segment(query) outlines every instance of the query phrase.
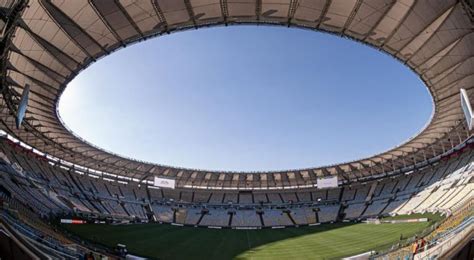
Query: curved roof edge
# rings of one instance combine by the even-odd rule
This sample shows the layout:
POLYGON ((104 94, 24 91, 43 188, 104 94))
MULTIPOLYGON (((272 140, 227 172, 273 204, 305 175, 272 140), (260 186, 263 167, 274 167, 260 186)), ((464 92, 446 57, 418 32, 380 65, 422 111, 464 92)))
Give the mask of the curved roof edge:
POLYGON ((191 1, 172 0, 141 1, 133 4, 117 1, 76 1, 72 4, 45 0, 17 1, 6 9, 7 20, 2 52, 2 107, 0 119, 6 131, 39 150, 66 161, 103 172, 144 180, 159 176, 176 179, 178 186, 198 186, 219 188, 286 187, 310 185, 315 183, 317 178, 334 175, 345 181, 360 180, 381 174, 399 171, 441 155, 469 139, 471 134, 466 128, 459 100, 459 89, 464 87, 472 97, 474 90, 474 37, 472 17, 466 14, 466 1, 445 0, 436 2, 407 0, 403 2, 389 0, 381 1, 367 0, 353 1, 329 0, 317 2, 292 1, 288 0, 275 4, 258 1, 237 4, 232 1, 209 0, 207 4, 191 1), (57 104, 66 84, 82 70, 96 60, 127 45, 172 32, 203 27, 232 24, 266 24, 304 28, 331 33, 362 42, 394 57, 418 74, 432 95, 434 110, 430 123, 417 135, 401 145, 383 153, 359 160, 322 167, 292 170, 250 173, 196 170, 153 164, 122 157, 96 147, 76 136, 63 124, 57 112, 57 104), (26 83, 31 85, 30 103, 22 129, 15 129, 14 120, 19 94, 26 83))

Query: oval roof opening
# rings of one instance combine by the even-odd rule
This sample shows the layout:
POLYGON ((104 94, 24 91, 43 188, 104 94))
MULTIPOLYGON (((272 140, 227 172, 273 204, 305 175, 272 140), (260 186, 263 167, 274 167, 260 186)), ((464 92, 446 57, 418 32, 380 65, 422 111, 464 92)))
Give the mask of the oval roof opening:
POLYGON ((361 44, 327 34, 302 30, 261 26, 239 26, 186 32, 151 40, 128 47, 97 62, 76 77, 66 89, 59 104, 60 114, 66 125, 82 138, 104 149, 136 159, 174 166, 212 170, 263 171, 314 167, 354 160, 382 152, 402 143, 420 131, 431 117, 432 103, 430 95, 419 78, 406 67, 391 57, 361 44))

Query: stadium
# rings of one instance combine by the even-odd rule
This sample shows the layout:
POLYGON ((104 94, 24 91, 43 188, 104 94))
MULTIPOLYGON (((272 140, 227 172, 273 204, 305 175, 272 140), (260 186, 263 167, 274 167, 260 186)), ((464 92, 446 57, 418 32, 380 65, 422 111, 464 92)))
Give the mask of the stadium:
POLYGON ((474 2, 467 0, 119 0, 59 1, 53 0, 0 0, 1 57, 0 218, 0 258, 7 259, 376 259, 473 259, 474 138, 472 134, 474 90, 474 2), (396 59, 419 77, 429 90, 434 107, 431 119, 424 129, 403 144, 370 157, 323 167, 259 172, 213 171, 168 166, 127 158, 100 148, 79 137, 66 127, 58 113, 58 103, 69 82, 95 61, 129 45, 171 33, 208 27, 231 25, 266 25, 297 28, 328 33, 369 46, 396 59))

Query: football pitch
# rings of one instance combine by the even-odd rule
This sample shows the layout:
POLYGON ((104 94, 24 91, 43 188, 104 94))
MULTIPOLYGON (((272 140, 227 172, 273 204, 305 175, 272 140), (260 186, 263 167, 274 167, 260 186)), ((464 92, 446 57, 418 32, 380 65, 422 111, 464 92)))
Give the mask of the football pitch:
POLYGON ((196 228, 192 227, 179 227, 170 225, 156 224, 113 225, 97 224, 75 225, 62 226, 67 230, 82 238, 92 242, 107 246, 112 248, 118 244, 125 244, 130 252, 138 255, 155 259, 294 259, 338 259, 342 257, 379 249, 386 249, 399 240, 401 236, 406 237, 413 236, 429 226, 434 222, 418 223, 384 224, 347 223, 323 224, 319 226, 279 229, 244 230, 196 228))

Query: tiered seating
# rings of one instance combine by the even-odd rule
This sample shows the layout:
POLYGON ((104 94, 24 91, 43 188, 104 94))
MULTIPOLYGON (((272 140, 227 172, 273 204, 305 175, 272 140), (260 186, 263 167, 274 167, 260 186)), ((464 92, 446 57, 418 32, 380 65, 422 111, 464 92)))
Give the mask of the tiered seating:
POLYGON ((187 216, 188 211, 187 208, 178 208, 176 211, 176 219, 175 221, 176 223, 185 224, 187 216))
POLYGON ((426 199, 430 194, 432 190, 433 189, 425 189, 427 190, 423 190, 417 194, 416 194, 411 198, 410 198, 408 202, 403 205, 403 207, 398 208, 397 211, 398 214, 407 214, 413 211, 419 205, 424 201, 426 200, 426 199))
POLYGON ((84 212, 92 212, 92 210, 88 207, 80 200, 77 198, 73 196, 68 196, 67 199, 74 205, 77 210, 84 212))
POLYGON ((355 188, 346 188, 345 190, 344 188, 343 194, 342 201, 351 201, 353 200, 355 196, 356 190, 355 188))
POLYGON ((355 196, 354 201, 361 202, 365 201, 368 195, 370 187, 369 185, 366 185, 362 187, 357 187, 356 195, 355 196))
MULTIPOLYGON (((38 203, 36 203, 36 198, 32 197, 30 193, 25 191, 25 190, 17 185, 18 184, 13 183, 7 173, 4 173, 1 179, 3 186, 11 192, 12 196, 16 198, 20 201, 30 202, 29 205, 34 208, 36 212, 43 216, 47 216, 51 213, 53 209, 45 207, 45 206, 38 203)), ((29 189, 29 187, 26 188, 29 189)))
POLYGON ((312 224, 317 222, 316 215, 314 208, 310 207, 305 207, 303 208, 305 213, 306 219, 308 224, 312 224))
POLYGON ((472 181, 471 183, 465 184, 459 191, 459 192, 443 205, 442 204, 443 208, 447 209, 451 209, 457 205, 462 204, 469 200, 471 200, 474 196, 474 184, 472 181))
MULTIPOLYGON (((91 210, 91 212, 99 213, 99 212, 90 201, 85 198, 79 198, 81 197, 77 198, 78 200, 79 201, 90 210, 91 210)), ((74 199, 74 196, 73 197, 74 199)))
POLYGON ((143 185, 139 187, 137 186, 135 186, 133 190, 135 195, 138 200, 149 200, 146 189, 146 186, 143 185))
POLYGON ((111 197, 118 198, 120 197, 121 198, 123 197, 121 192, 120 192, 119 188, 115 183, 111 182, 109 183, 104 183, 104 185, 108 191, 111 197))
MULTIPOLYGON (((328 190, 317 190, 312 192, 313 201, 317 201, 319 200, 323 201, 328 200, 327 196, 328 190)), ((339 196, 338 189, 336 192, 332 192, 331 195, 331 196, 335 196, 337 200, 339 200, 339 196)))
POLYGON ((78 181, 77 183, 81 186, 81 190, 86 193, 91 194, 95 194, 96 192, 96 190, 94 186, 92 186, 91 179, 93 179, 85 176, 81 177, 74 178, 78 181))
POLYGON ((207 203, 209 201, 211 194, 210 192, 202 191, 196 191, 194 194, 194 201, 192 202, 199 203, 207 203))
POLYGON ((355 204, 349 204, 347 208, 344 211, 346 220, 347 219, 356 219, 360 217, 365 207, 365 203, 359 203, 355 204))
POLYGON ((281 210, 275 209, 267 209, 269 210, 265 210, 263 216, 262 214, 264 225, 267 226, 289 226, 293 225, 293 224, 287 213, 285 213, 281 210))
POLYGON ((234 216, 233 217, 232 222, 232 226, 239 227, 260 227, 261 225, 260 218, 256 212, 255 210, 238 210, 234 216))
POLYGON ((427 184, 424 185, 431 185, 435 183, 442 178, 442 177, 445 173, 445 172, 449 165, 445 164, 440 167, 437 167, 435 173, 431 175, 431 179, 430 177, 427 184))
MULTIPOLYGON (((383 182, 382 189, 379 195, 377 195, 377 198, 381 199, 385 199, 393 197, 392 192, 395 188, 396 184, 397 186, 398 181, 390 180, 391 181, 387 181, 383 182)), ((379 184, 378 186, 380 186, 379 184)))
POLYGON ((310 202, 311 200, 311 196, 310 192, 297 192, 297 196, 298 196, 300 202, 310 202))
POLYGON ((223 209, 210 209, 208 213, 204 215, 200 223, 200 225, 209 226, 228 226, 229 222, 229 217, 230 217, 227 210, 223 209))
POLYGON ((281 193, 281 197, 283 198, 284 202, 288 203, 293 202, 298 202, 298 198, 296 197, 296 193, 294 192, 289 193, 285 192, 286 193, 281 193))
POLYGON ((397 198, 397 199, 390 202, 387 206, 387 207, 380 213, 384 215, 389 214, 393 212, 396 212, 396 210, 402 207, 407 202, 408 198, 409 197, 405 197, 401 198, 397 198))
POLYGON ((31 226, 24 221, 20 221, 16 218, 10 215, 5 211, 0 212, 0 217, 9 224, 11 228, 15 229, 18 234, 22 234, 23 238, 41 243, 41 247, 35 250, 41 250, 42 252, 46 252, 51 259, 78 259, 83 256, 83 252, 78 250, 72 250, 65 245, 72 242, 62 238, 57 240, 58 233, 48 229, 42 228, 42 229, 35 227, 31 226))
POLYGON ((120 204, 120 203, 114 200, 102 200, 101 202, 107 209, 107 210, 113 214, 121 216, 126 216, 128 215, 120 204))
POLYGON ((185 220, 185 224, 193 225, 197 225, 200 218, 202 214, 200 208, 188 208, 185 220))
POLYGON ((66 211, 70 209, 68 208, 60 202, 51 198, 38 189, 30 187, 24 187, 25 192, 29 193, 31 196, 33 198, 41 204, 50 209, 55 213, 65 212, 66 211))
POLYGON ((238 194, 236 193, 225 193, 224 199, 224 203, 234 203, 234 204, 238 203, 238 194))
POLYGON ((381 212, 387 205, 388 201, 388 199, 383 199, 381 200, 373 201, 373 203, 366 208, 368 209, 364 212, 363 216, 368 217, 378 216, 381 212))
POLYGON ((192 201, 193 194, 192 192, 186 191, 182 191, 181 193, 181 197, 180 201, 185 202, 191 203, 193 200, 192 201))
MULTIPOLYGON (((427 182, 432 184, 426 186, 421 191, 417 193, 402 206, 393 211, 399 214, 406 214, 412 212, 448 210, 452 207, 454 203, 464 200, 465 197, 469 198, 469 194, 463 192, 467 182, 474 175, 473 171, 469 170, 471 164, 462 165, 457 161, 452 161, 451 163, 437 168, 435 175, 439 176, 443 175, 443 178, 441 178, 436 181, 431 180, 427 182), (450 171, 449 173, 441 174, 444 171, 450 171)), ((460 161, 467 162, 467 158, 471 158, 468 156, 463 156, 460 161)))
POLYGON ((223 200, 224 194, 224 193, 217 192, 213 192, 209 201, 210 204, 221 204, 223 200))
POLYGON ((151 188, 149 189, 148 189, 150 196, 150 200, 152 200, 161 201, 163 198, 162 194, 162 190, 161 189, 157 189, 151 188))
POLYGON ((268 201, 267 197, 265 193, 254 193, 254 199, 255 203, 261 203, 259 202, 267 203, 268 201))
POLYGON ((170 199, 175 201, 179 201, 180 199, 180 192, 176 190, 170 189, 162 189, 164 197, 167 199, 170 199))
POLYGON ((143 219, 147 219, 145 211, 142 205, 141 204, 131 203, 124 203, 124 206, 127 210, 130 216, 134 216, 143 219))
POLYGON ((409 192, 413 192, 417 190, 417 186, 421 181, 424 175, 424 172, 417 172, 410 174, 411 178, 410 181, 405 188, 405 190, 403 191, 409 192))
POLYGON ((402 176, 398 178, 397 177, 398 181, 394 188, 393 189, 392 193, 396 193, 400 191, 403 191, 407 185, 411 180, 410 179, 411 177, 407 175, 402 175, 402 176))
POLYGON ((135 194, 134 194, 132 185, 119 184, 118 187, 120 191, 120 192, 124 197, 127 200, 133 201, 136 200, 135 194))
POLYGON ((102 204, 100 199, 92 199, 90 200, 89 200, 93 206, 93 207, 97 208, 100 213, 110 215, 114 213, 110 211, 102 204))
POLYGON ((452 188, 448 187, 445 187, 446 193, 437 200, 429 207, 428 208, 434 209, 441 208, 441 205, 444 205, 444 203, 447 199, 448 200, 457 194, 463 187, 456 187, 452 188))
POLYGON ((173 211, 171 208, 171 207, 159 205, 152 205, 152 207, 154 214, 158 221, 166 222, 169 223, 173 222, 173 211))
POLYGON ((339 201, 340 192, 341 192, 340 188, 334 188, 336 189, 331 189, 327 190, 327 194, 326 199, 327 200, 339 201))
POLYGON ((248 193, 240 193, 239 196, 239 203, 242 204, 251 204, 253 203, 252 198, 252 194, 248 193))
POLYGON ((295 208, 291 209, 291 211, 290 215, 297 225, 312 224, 316 222, 315 215, 311 208, 311 210, 309 213, 307 210, 308 208, 304 207, 306 208, 295 208))
POLYGON ((331 222, 336 221, 340 206, 341 205, 329 205, 327 206, 323 206, 319 207, 320 211, 318 212, 319 220, 320 223, 331 222))
POLYGON ((268 193, 267 196, 269 200, 270 203, 276 204, 281 203, 283 202, 279 194, 277 193, 268 193))
POLYGON ((100 197, 110 197, 111 195, 108 191, 106 185, 103 181, 97 180, 95 181, 91 181, 92 185, 95 189, 95 190, 100 197))
POLYGON ((145 206, 151 203, 155 216, 159 221, 195 225, 229 226, 230 217, 229 212, 233 213, 231 225, 236 227, 261 226, 261 220, 255 209, 260 202, 265 203, 257 209, 263 212, 262 218, 265 226, 298 225, 336 221, 340 212, 341 205, 345 205, 343 212, 346 219, 373 217, 386 214, 408 214, 413 212, 436 211, 447 212, 474 196, 474 150, 469 151, 418 170, 398 176, 393 176, 362 184, 354 183, 343 187, 327 189, 283 190, 264 190, 239 192, 232 190, 195 190, 182 188, 176 189, 158 189, 134 182, 126 183, 121 179, 116 180, 104 178, 87 173, 64 170, 45 161, 30 157, 19 149, 13 149, 8 146, 0 145, 1 150, 10 158, 0 164, 0 185, 15 197, 31 206, 33 210, 43 216, 51 214, 68 213, 72 210, 106 215, 113 218, 134 217, 147 220, 145 206), (209 212, 202 216, 201 206, 209 208, 209 212), (14 164, 19 166, 24 170, 17 170, 10 165, 14 164))

